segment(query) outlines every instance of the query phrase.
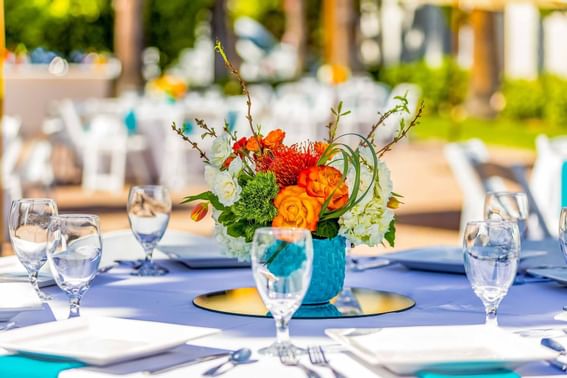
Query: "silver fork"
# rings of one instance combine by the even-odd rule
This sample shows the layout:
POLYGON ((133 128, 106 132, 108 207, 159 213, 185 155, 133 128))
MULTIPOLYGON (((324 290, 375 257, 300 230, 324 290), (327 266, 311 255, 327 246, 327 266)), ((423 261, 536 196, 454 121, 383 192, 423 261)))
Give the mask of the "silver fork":
POLYGON ((312 346, 307 349, 310 361, 313 365, 325 367, 329 369, 333 372, 335 378, 346 378, 346 376, 341 373, 331 366, 326 356, 322 347, 320 346, 312 346))
POLYGON ((299 362, 299 360, 293 351, 289 349, 282 350, 278 351, 280 361, 283 365, 288 366, 297 367, 302 369, 308 378, 322 378, 318 373, 299 362))

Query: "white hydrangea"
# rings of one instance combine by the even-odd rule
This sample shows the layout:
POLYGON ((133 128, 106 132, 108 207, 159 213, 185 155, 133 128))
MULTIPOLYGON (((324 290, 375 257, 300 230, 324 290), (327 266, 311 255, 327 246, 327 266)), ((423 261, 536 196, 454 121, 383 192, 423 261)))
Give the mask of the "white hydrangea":
POLYGON ((223 134, 215 139, 211 147, 211 155, 210 160, 212 164, 218 168, 220 168, 226 160, 232 153, 232 148, 231 137, 227 134, 223 134))
POLYGON ((375 198, 364 205, 358 204, 340 217, 339 222, 340 227, 339 234, 343 236, 356 245, 364 244, 370 246, 376 246, 382 243, 385 234, 388 230, 391 222, 394 218, 394 212, 383 205, 375 198))
POLYGON ((246 261, 250 259, 251 243, 247 243, 243 237, 236 238, 231 236, 227 234, 227 230, 225 226, 215 221, 215 234, 217 242, 222 246, 225 252, 234 257, 238 258, 239 261, 246 261))
POLYGON ((237 157, 233 159, 228 168, 228 172, 235 177, 238 175, 243 168, 243 163, 241 158, 237 156, 237 157))
POLYGON ((222 205, 226 206, 230 206, 239 200, 241 191, 242 189, 238 183, 237 178, 232 175, 229 171, 219 171, 214 178, 212 187, 212 191, 216 196, 222 205))

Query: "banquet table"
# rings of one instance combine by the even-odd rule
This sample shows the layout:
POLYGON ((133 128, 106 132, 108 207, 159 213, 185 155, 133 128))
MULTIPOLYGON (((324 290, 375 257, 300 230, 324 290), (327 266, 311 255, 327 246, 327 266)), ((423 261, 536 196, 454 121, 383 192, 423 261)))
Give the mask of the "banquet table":
MULTIPOLYGON (((257 355, 256 350, 271 343, 275 337, 274 319, 230 315, 212 312, 195 307, 191 300, 199 294, 231 288, 255 286, 250 268, 191 270, 178 262, 165 260, 159 262, 170 269, 170 274, 160 277, 133 277, 127 268, 119 267, 97 276, 82 301, 81 316, 107 316, 219 328, 219 333, 189 342, 193 349, 203 347, 227 349, 251 347, 258 362, 239 366, 226 373, 225 377, 305 377, 301 369, 281 365, 276 359, 257 355)), ((464 275, 409 270, 399 265, 392 265, 386 268, 347 273, 346 284, 352 287, 364 287, 396 292, 414 298, 416 307, 403 312, 367 317, 343 319, 293 319, 290 324, 292 341, 300 346, 334 344, 323 332, 328 328, 381 327, 435 325, 478 324, 484 322, 484 310, 481 302, 475 295, 464 275)), ((561 307, 567 303, 567 289, 552 282, 541 282, 513 286, 499 308, 500 326, 514 328, 531 328, 547 326, 564 326, 567 316, 561 313, 561 307)), ((19 327, 67 317, 68 305, 66 296, 56 286, 44 289, 55 298, 38 311, 22 313, 14 319, 19 327)), ((387 370, 365 364, 348 353, 328 353, 331 364, 349 377, 393 376, 387 370)), ((129 374, 109 368, 96 369, 88 367, 60 372, 59 377, 148 377, 143 373, 159 356, 136 361, 129 374)), ((165 377, 196 377, 220 361, 209 362, 175 369, 159 375, 165 377)), ((525 365, 517 371, 523 376, 549 376, 563 374, 560 370, 541 362, 525 365)), ((324 377, 333 377, 327 368, 314 368, 324 377)), ((303 362, 310 366, 308 358, 304 355, 303 362)))

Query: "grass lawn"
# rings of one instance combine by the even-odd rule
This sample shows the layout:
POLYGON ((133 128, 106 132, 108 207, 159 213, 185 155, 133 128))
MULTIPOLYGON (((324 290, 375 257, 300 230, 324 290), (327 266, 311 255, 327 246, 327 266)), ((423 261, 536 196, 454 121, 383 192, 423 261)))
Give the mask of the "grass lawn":
POLYGON ((544 134, 551 136, 567 135, 567 127, 550 126, 539 120, 529 121, 518 121, 506 119, 484 120, 469 118, 457 123, 453 123, 450 118, 433 115, 425 115, 420 124, 412 130, 412 137, 420 140, 433 139, 447 141, 457 141, 475 138, 482 139, 486 144, 529 149, 535 149, 534 141, 537 135, 544 134))

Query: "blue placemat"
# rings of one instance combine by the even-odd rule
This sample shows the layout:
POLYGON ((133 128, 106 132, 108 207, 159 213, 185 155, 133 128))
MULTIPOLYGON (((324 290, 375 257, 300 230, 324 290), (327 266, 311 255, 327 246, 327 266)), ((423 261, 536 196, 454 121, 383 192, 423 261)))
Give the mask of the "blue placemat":
POLYGON ((21 378, 57 378, 61 371, 85 366, 83 363, 74 361, 65 361, 61 360, 32 358, 20 355, 10 355, 8 356, 0 356, 0 377, 21 378))

